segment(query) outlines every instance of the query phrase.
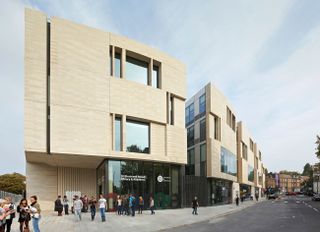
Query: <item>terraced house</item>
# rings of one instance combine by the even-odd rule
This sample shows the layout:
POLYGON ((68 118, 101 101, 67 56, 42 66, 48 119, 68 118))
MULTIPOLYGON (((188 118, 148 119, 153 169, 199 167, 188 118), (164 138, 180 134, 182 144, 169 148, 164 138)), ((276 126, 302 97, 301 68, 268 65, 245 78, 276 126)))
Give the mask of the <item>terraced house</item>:
POLYGON ((27 186, 27 195, 38 195, 43 208, 52 210, 52 203, 58 195, 68 195, 70 199, 75 194, 93 196, 102 193, 108 197, 108 210, 114 210, 116 194, 141 194, 146 198, 154 195, 156 208, 171 208, 180 207, 182 203, 182 186, 181 182, 184 170, 184 166, 187 162, 185 121, 186 73, 184 64, 160 51, 125 37, 71 22, 57 17, 49 18, 41 12, 27 9, 25 13, 25 92, 24 103, 25 107, 24 128, 27 186))

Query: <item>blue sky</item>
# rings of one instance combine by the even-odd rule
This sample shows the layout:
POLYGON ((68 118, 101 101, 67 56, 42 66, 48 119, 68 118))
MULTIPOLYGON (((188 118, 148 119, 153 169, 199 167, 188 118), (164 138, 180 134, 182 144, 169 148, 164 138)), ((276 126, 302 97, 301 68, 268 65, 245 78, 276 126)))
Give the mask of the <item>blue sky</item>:
POLYGON ((0 173, 17 171, 24 173, 23 132, 23 96, 24 16, 24 7, 29 7, 43 11, 50 16, 58 16, 80 23, 123 35, 160 49, 184 62, 187 66, 188 96, 190 96, 210 81, 226 95, 236 109, 238 120, 244 121, 262 151, 264 163, 268 170, 277 171, 282 169, 301 170, 306 162, 315 162, 315 136, 320 133, 320 13, 320 1, 314 0, 297 1, 293 0, 264 0, 188 1, 181 0, 129 1, 86 1, 82 0, 54 1, 33 1, 5 0, 1 2, 0 13, 0 153, 2 162, 0 173))

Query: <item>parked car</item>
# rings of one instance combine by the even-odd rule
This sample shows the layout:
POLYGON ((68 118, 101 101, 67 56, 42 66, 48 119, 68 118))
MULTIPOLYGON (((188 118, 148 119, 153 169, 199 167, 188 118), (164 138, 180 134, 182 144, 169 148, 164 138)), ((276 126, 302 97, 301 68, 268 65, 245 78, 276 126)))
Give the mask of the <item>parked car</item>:
POLYGON ((278 198, 278 194, 277 193, 273 193, 269 195, 268 198, 269 199, 277 199, 278 198))
POLYGON ((312 198, 313 201, 320 201, 320 194, 315 194, 312 198))

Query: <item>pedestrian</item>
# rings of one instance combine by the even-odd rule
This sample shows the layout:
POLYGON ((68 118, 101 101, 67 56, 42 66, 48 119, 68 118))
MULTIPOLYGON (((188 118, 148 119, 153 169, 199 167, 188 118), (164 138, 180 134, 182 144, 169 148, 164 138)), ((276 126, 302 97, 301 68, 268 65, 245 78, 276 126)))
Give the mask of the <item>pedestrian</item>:
POLYGON ((95 197, 92 196, 90 202, 89 200, 90 210, 91 216, 91 220, 94 221, 96 213, 96 205, 97 201, 96 201, 95 197))
POLYGON ((60 194, 56 200, 54 206, 55 204, 54 211, 58 212, 58 216, 62 216, 63 206, 61 199, 61 198, 60 194))
POLYGON ((80 220, 80 221, 82 220, 81 213, 83 207, 83 203, 79 198, 79 196, 75 195, 74 199, 75 197, 75 199, 73 203, 73 208, 76 219, 76 220, 80 220))
POLYGON ((138 210, 138 214, 142 214, 143 209, 144 205, 144 200, 142 196, 140 196, 139 199, 138 205, 139 203, 138 208, 139 206, 138 210))
POLYGON ((117 197, 117 211, 118 215, 122 215, 122 198, 119 194, 117 197))
POLYGON ((33 231, 36 232, 40 232, 39 226, 39 222, 41 218, 41 212, 40 205, 37 201, 37 196, 33 195, 35 196, 31 196, 30 199, 31 202, 30 209, 32 219, 33 231))
POLYGON ((151 215, 155 214, 154 209, 154 201, 153 197, 150 196, 150 205, 151 215))
POLYGON ((197 210, 199 206, 198 200, 196 196, 195 196, 192 202, 192 206, 193 210, 192 214, 197 215, 198 215, 197 210))
POLYGON ((65 215, 69 215, 69 201, 66 195, 63 197, 63 204, 65 215))
POLYGON ((12 198, 10 197, 5 197, 6 203, 5 207, 10 210, 11 213, 6 217, 6 225, 5 223, 6 232, 10 232, 11 231, 11 227, 13 219, 15 218, 16 207, 14 203, 12 202, 12 198))
POLYGON ((128 195, 125 195, 124 200, 123 198, 123 203, 124 207, 125 215, 129 216, 130 215, 129 208, 129 199, 128 195))
POLYGON ((236 206, 239 206, 239 197, 240 196, 236 195, 236 200, 235 198, 236 204, 236 206))
POLYGON ((101 217, 102 222, 105 222, 106 220, 106 213, 105 215, 106 207, 106 200, 101 193, 100 196, 98 203, 99 203, 99 209, 101 217))
POLYGON ((4 199, 0 199, 0 232, 4 232, 5 231, 6 217, 10 215, 13 211, 13 210, 8 209, 10 208, 5 207, 6 204, 6 200, 4 199))
POLYGON ((29 222, 31 219, 30 212, 30 208, 26 199, 22 199, 20 202, 20 203, 17 208, 17 213, 19 213, 19 216, 18 221, 20 224, 20 232, 28 232, 29 230, 29 222))
POLYGON ((88 212, 89 200, 87 196, 88 195, 84 195, 83 199, 84 211, 84 212, 88 212))
POLYGON ((131 216, 134 217, 135 215, 135 208, 136 200, 133 194, 131 194, 129 198, 129 207, 131 210, 131 216))

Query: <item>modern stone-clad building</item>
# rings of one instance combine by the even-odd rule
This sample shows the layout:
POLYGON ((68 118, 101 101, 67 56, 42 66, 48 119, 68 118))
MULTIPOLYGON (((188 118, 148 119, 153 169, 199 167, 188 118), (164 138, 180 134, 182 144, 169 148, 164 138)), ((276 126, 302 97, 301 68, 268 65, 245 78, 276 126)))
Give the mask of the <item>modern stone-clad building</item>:
POLYGON ((187 159, 185 185, 187 195, 186 201, 190 200, 194 195, 200 196, 199 198, 201 205, 210 205, 226 203, 231 203, 239 191, 239 187, 237 175, 237 154, 236 131, 236 122, 235 111, 224 95, 210 83, 209 83, 186 102, 186 113, 185 111, 187 134, 187 159))
MULTIPOLYGON (((115 198, 117 194, 142 194, 146 199, 152 195, 158 208, 171 208, 180 207, 182 203, 182 183, 184 166, 187 162, 185 118, 186 76, 185 66, 179 61, 153 48, 121 36, 75 23, 56 17, 49 18, 41 12, 25 9, 25 92, 24 103, 25 107, 24 128, 27 186, 27 195, 38 195, 42 208, 52 210, 52 203, 58 195, 86 194, 90 197, 102 193, 108 197, 108 210, 114 210, 115 198)), ((220 153, 216 142, 235 155, 236 149, 233 143, 235 136, 234 128, 225 128, 226 113, 224 109, 216 113, 221 119, 221 138, 226 138, 226 144, 214 139, 213 131, 207 130, 208 151, 215 150, 220 153)), ((233 172, 229 174, 216 172, 214 166, 218 158, 208 156, 208 164, 205 173, 209 177, 221 177, 231 182, 237 180, 233 172)), ((205 99, 208 99, 206 119, 210 124, 214 122, 215 111, 211 111, 211 106, 215 107, 215 102, 210 100, 210 91, 205 99)))

